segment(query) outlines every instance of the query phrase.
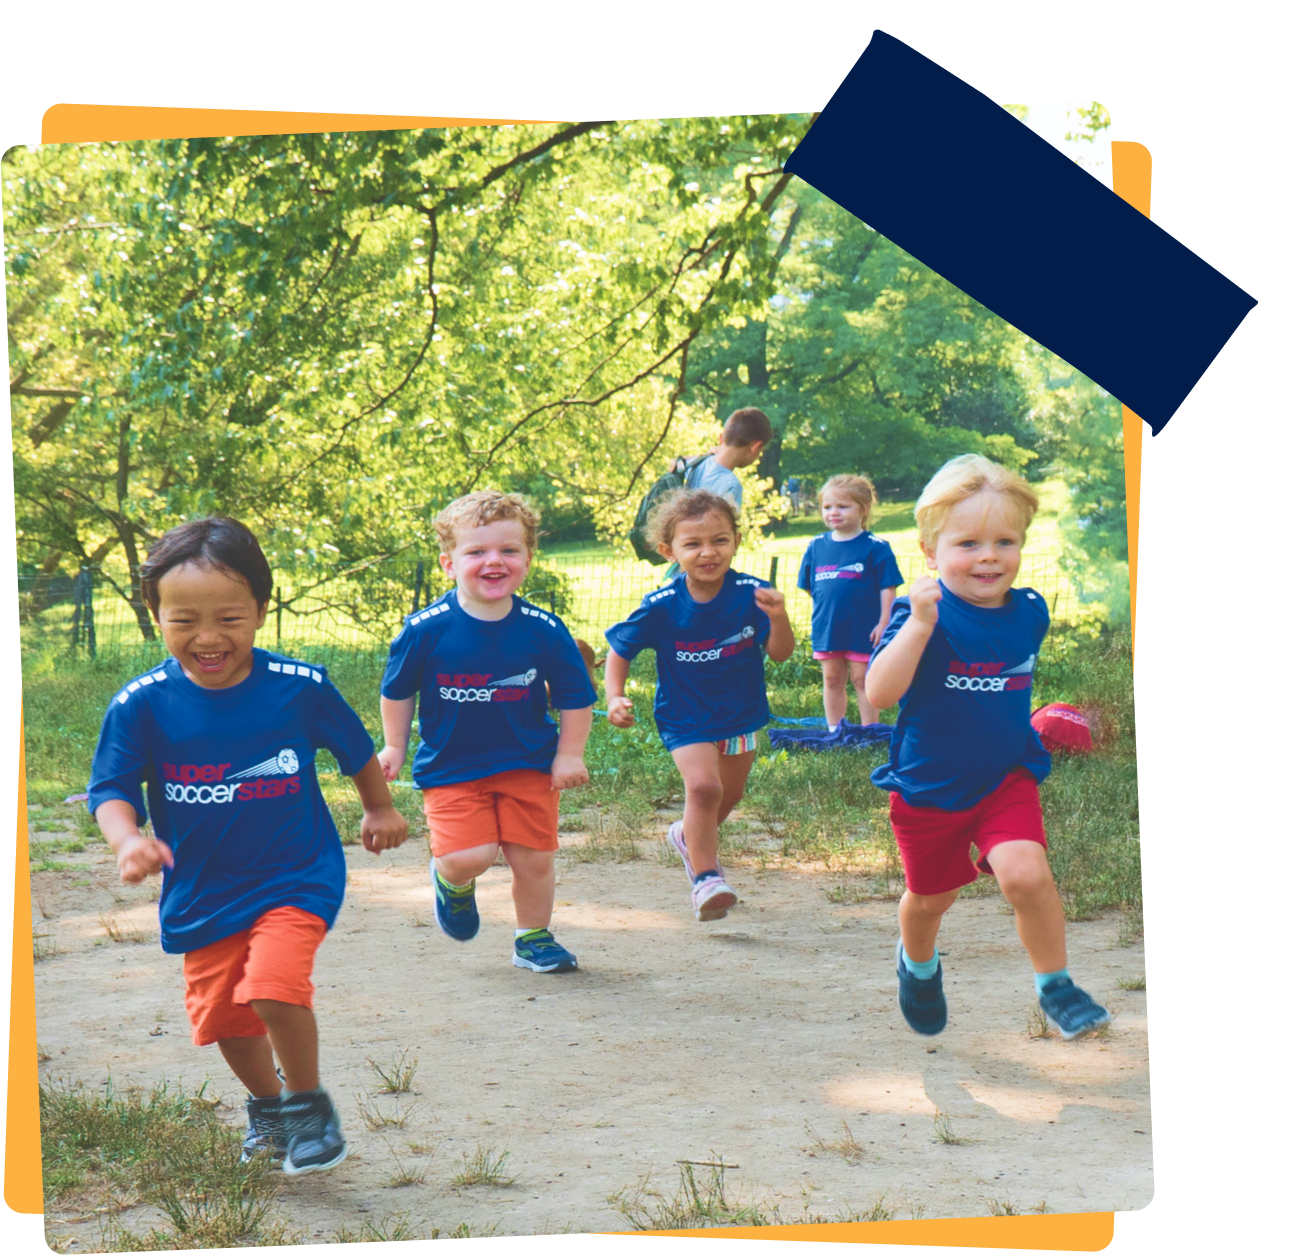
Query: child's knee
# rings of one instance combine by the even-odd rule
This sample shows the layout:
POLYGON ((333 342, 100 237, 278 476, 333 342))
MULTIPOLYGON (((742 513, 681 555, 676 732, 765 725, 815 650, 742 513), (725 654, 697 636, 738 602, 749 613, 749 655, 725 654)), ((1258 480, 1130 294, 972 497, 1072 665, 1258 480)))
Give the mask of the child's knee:
POLYGON ((1044 858, 1024 857, 1012 860, 998 870, 997 880, 1004 896, 1013 905, 1029 904, 1057 893, 1052 874, 1044 858))
POLYGON ((721 779, 705 777, 685 780, 685 792, 687 800, 691 803, 702 806, 713 807, 718 806, 724 797, 724 788, 721 779))

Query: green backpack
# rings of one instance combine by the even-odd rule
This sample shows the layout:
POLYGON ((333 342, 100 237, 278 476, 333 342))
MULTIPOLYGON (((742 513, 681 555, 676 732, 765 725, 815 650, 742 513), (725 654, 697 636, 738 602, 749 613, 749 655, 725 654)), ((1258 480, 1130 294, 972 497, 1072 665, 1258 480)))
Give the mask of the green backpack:
POLYGON ((677 456, 670 470, 659 478, 649 489, 641 501, 631 530, 628 537, 637 557, 654 565, 662 565, 668 562, 646 538, 644 529, 657 502, 668 493, 685 486, 689 474, 711 455, 704 454, 690 459, 677 456))

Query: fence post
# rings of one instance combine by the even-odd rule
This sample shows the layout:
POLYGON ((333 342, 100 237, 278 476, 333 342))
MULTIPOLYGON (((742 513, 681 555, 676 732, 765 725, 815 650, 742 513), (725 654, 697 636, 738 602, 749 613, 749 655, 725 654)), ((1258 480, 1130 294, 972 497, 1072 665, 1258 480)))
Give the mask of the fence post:
POLYGON ((549 606, 550 612, 554 615, 556 614, 555 607, 555 589, 549 589, 548 594, 549 606))
POLYGON ((425 565, 423 560, 418 560, 416 565, 412 599, 411 614, 416 614, 421 608, 421 593, 424 577, 425 565))
POLYGON ((73 581, 73 612, 71 630, 71 646, 74 653, 80 642, 82 613, 82 587, 84 582, 85 568, 81 568, 73 581))
POLYGON ((774 554, 771 559, 769 579, 769 583, 777 588, 777 577, 779 561, 778 555, 774 554))
POLYGON ((274 591, 273 590, 276 603, 276 629, 277 651, 280 652, 282 641, 282 604, 279 586, 275 586, 274 591))
POLYGON ((84 569, 85 579, 85 588, 84 592, 85 606, 83 625, 88 654, 91 659, 95 660, 97 647, 93 600, 95 589, 95 572, 93 568, 88 567, 84 569))

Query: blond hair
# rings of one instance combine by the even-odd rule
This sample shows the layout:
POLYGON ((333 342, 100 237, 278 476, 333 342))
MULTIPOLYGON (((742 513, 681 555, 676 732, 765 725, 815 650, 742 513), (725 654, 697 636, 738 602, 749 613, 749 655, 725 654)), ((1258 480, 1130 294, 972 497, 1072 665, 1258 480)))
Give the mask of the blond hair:
POLYGON ((917 500, 914 511, 920 542, 926 550, 933 550, 949 511, 963 501, 986 491, 1004 496, 1024 538, 1039 505, 1037 496, 1025 479, 981 455, 966 454, 950 459, 936 472, 917 500))
POLYGON ((448 553, 455 549, 457 542, 456 535, 458 531, 484 526, 501 521, 514 521, 520 523, 524 531, 527 550, 532 555, 536 548, 541 517, 520 495, 492 490, 480 490, 458 498, 445 507, 433 520, 442 553, 448 553))
POLYGON ((839 474, 828 479, 819 491, 819 497, 821 508, 824 494, 831 491, 841 493, 861 507, 861 526, 867 528, 873 507, 877 502, 876 492, 872 483, 867 477, 851 474, 839 474))
POLYGON ((676 489, 665 495, 656 503, 644 528, 644 535, 651 544, 670 546, 678 526, 687 520, 702 518, 715 511, 725 518, 735 536, 738 530, 736 509, 730 500, 704 489, 676 489))

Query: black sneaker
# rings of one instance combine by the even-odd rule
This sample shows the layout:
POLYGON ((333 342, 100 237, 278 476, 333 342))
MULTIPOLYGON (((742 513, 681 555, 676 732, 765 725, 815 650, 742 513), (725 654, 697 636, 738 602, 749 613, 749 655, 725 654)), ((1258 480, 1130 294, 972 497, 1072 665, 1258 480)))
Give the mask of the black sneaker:
POLYGON ((290 1176, 330 1169, 344 1160, 347 1151, 337 1114, 328 1095, 322 1088, 306 1092, 283 1092, 280 1102, 280 1115, 284 1125, 286 1149, 283 1162, 283 1171, 290 1176))
POLYGON ((283 1160, 286 1148, 280 1095, 266 1097, 248 1096, 246 1100, 247 1128, 243 1141, 241 1158, 242 1162, 249 1162, 259 1155, 267 1155, 272 1161, 279 1162, 283 1160))
POLYGON ((896 951, 896 963, 899 992, 899 1006, 909 1026, 922 1035, 937 1035, 945 1029, 948 1015, 946 1002, 942 987, 942 973, 940 960, 933 976, 925 979, 914 976, 905 964, 903 941, 898 939, 896 951))

